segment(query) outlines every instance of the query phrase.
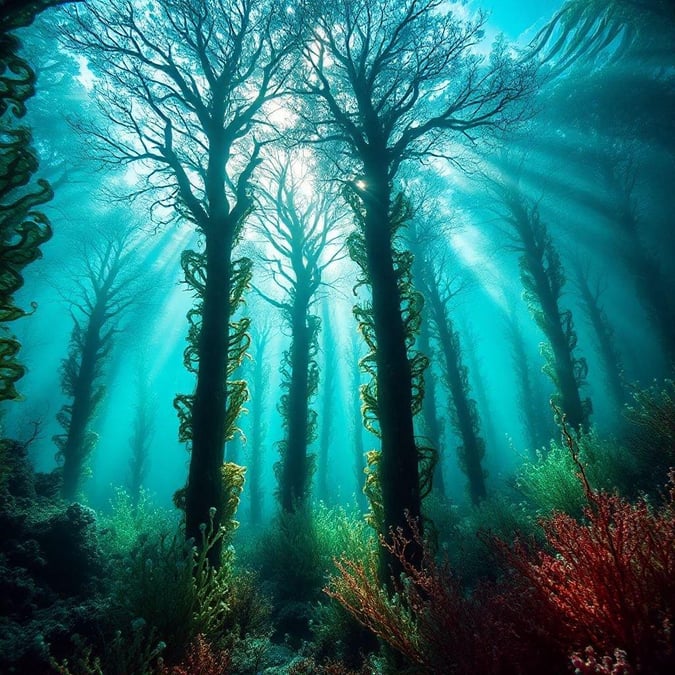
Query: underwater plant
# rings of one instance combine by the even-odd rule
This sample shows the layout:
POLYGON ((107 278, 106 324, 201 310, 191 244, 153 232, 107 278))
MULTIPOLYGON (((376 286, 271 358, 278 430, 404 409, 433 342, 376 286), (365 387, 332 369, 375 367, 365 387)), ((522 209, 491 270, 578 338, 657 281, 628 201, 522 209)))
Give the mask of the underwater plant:
MULTIPOLYGON (((225 442, 230 438, 246 394, 245 382, 230 380, 248 345, 248 319, 232 322, 250 278, 251 260, 234 258, 234 249, 254 205, 251 178, 260 161, 259 153, 265 132, 257 117, 263 106, 280 95, 292 64, 291 53, 297 42, 294 18, 271 4, 242 0, 230 4, 181 2, 157 2, 156 13, 138 12, 132 3, 87 2, 86 9, 71 11, 70 22, 59 26, 70 47, 88 58, 108 87, 101 88, 101 106, 109 128, 85 130, 99 149, 101 160, 127 165, 150 164, 153 168, 135 194, 152 193, 153 214, 161 220, 187 220, 199 236, 200 250, 184 250, 181 260, 186 282, 196 298, 194 307, 188 312, 188 343, 183 362, 196 376, 195 392, 175 397, 180 423, 180 438, 189 444, 190 460, 187 484, 175 500, 186 512, 186 536, 201 545, 200 525, 209 522, 210 508, 216 508, 216 518, 222 518, 235 487, 222 472, 225 442)), ((212 565, 220 565, 221 542, 217 540, 209 553, 212 565)))
MULTIPOLYGON (((563 512, 574 517, 580 517, 587 502, 582 483, 578 480, 576 464, 565 442, 552 440, 546 448, 538 449, 534 458, 524 461, 516 472, 515 483, 516 490, 523 496, 539 516, 548 516, 555 511, 563 512)), ((595 428, 577 434, 575 445, 578 460, 582 462, 590 484, 596 489, 611 491, 623 486, 625 473, 630 464, 629 454, 616 439, 603 437, 595 428)))
MULTIPOLYGON (((430 366, 425 373, 425 384, 424 397, 421 414, 423 422, 424 436, 429 447, 435 448, 437 452, 437 460, 434 465, 432 481, 432 491, 442 499, 446 498, 446 492, 442 458, 443 439, 445 430, 442 419, 438 416, 438 402, 439 396, 437 388, 438 382, 435 374, 430 366)), ((431 363, 436 355, 432 350, 430 329, 428 317, 428 311, 423 309, 419 333, 417 337, 417 344, 421 353, 429 356, 431 363)))
POLYGON ((279 443, 280 459, 274 468, 278 483, 278 498, 281 508, 288 513, 303 508, 310 492, 312 475, 315 467, 315 456, 308 454, 308 447, 316 438, 317 414, 310 404, 316 394, 319 380, 319 367, 316 359, 319 348, 318 337, 321 322, 319 317, 311 312, 327 268, 341 255, 342 247, 336 244, 340 231, 340 217, 335 207, 335 195, 328 190, 318 199, 304 199, 299 187, 310 179, 305 171, 299 170, 290 155, 268 160, 269 188, 260 189, 259 229, 273 250, 272 256, 261 255, 265 264, 271 268, 271 280, 283 296, 279 299, 257 289, 267 301, 281 311, 284 321, 290 330, 291 344, 284 353, 281 368, 283 393, 278 407, 285 429, 285 438, 279 443))
MULTIPOLYGON (((229 599, 236 581, 232 571, 232 553, 230 549, 223 552, 223 558, 217 566, 210 565, 210 553, 217 542, 224 539, 229 543, 235 525, 232 520, 237 504, 230 504, 226 518, 219 519, 220 523, 229 523, 228 527, 216 525, 215 513, 211 512, 209 524, 201 528, 201 546, 185 540, 182 531, 163 529, 144 533, 124 556, 115 573, 113 596, 119 611, 130 620, 142 620, 167 647, 163 653, 168 659, 178 656, 200 633, 214 644, 227 638, 227 633, 232 624, 229 599)), ((240 493, 243 483, 243 475, 239 472, 237 482, 240 493)))
POLYGON ((268 355, 266 350, 271 330, 270 325, 266 324, 257 331, 253 330, 252 341, 253 374, 250 385, 251 399, 249 406, 251 419, 251 431, 248 446, 247 483, 247 489, 249 497, 249 512, 251 525, 257 525, 261 522, 263 507, 262 472, 263 463, 264 443, 267 427, 265 409, 265 403, 269 387, 269 379, 270 371, 269 366, 266 362, 268 355))
POLYGON ((659 483, 659 478, 675 465, 675 380, 667 379, 661 382, 655 381, 648 387, 635 387, 631 392, 632 401, 625 406, 623 414, 628 424, 624 431, 622 440, 630 456, 636 463, 631 467, 627 467, 627 482, 633 494, 643 492, 652 494, 659 483))
POLYGON ((366 458, 363 434, 363 425, 361 419, 361 389, 363 385, 360 363, 362 354, 358 331, 352 331, 350 345, 346 359, 349 364, 349 385, 350 398, 348 404, 349 416, 351 420, 351 431, 353 454, 353 467, 356 490, 356 501, 361 511, 365 512, 367 508, 367 500, 364 491, 364 486, 366 470, 366 458))
POLYGON ((538 204, 526 197, 519 183, 519 167, 515 173, 504 170, 498 179, 490 179, 491 187, 504 208, 503 217, 513 232, 512 250, 520 253, 519 264, 524 300, 534 320, 546 338, 540 345, 541 353, 545 360, 544 371, 552 381, 556 390, 552 398, 555 404, 565 416, 566 422, 575 430, 587 429, 592 408, 590 398, 581 399, 580 389, 585 383, 588 367, 585 358, 576 356, 577 338, 571 309, 561 309, 560 302, 566 279, 560 257, 546 225, 541 218, 538 204))
POLYGON ((591 487, 575 441, 567 429, 563 427, 565 443, 574 463, 586 502, 581 521, 561 511, 542 521, 548 548, 533 555, 520 543, 511 548, 504 544, 498 544, 508 561, 522 576, 530 591, 530 616, 569 653, 590 646, 600 654, 608 654, 617 649, 624 651, 628 662, 639 673, 668 673, 675 663, 675 652, 672 641, 672 627, 675 616, 675 472, 670 472, 669 492, 665 503, 657 507, 651 505, 642 497, 633 503, 618 495, 596 490, 591 487))
MULTIPOLYGON (((443 140, 506 125, 520 114, 513 104, 527 93, 531 84, 530 70, 510 58, 507 51, 497 46, 490 59, 480 63, 468 55, 481 38, 485 17, 464 21, 437 2, 384 0, 375 13, 366 0, 326 4, 312 19, 310 37, 305 47, 302 86, 308 108, 302 116, 312 137, 339 147, 332 155, 345 182, 345 194, 354 213, 357 232, 350 238, 350 254, 361 270, 361 283, 369 286, 372 298, 367 307, 356 311, 370 353, 361 361, 375 379, 364 391, 364 402, 370 424, 376 419, 382 446, 377 464, 381 495, 379 530, 387 536, 391 527, 407 527, 406 510, 416 519, 421 511, 420 453, 415 437, 413 420, 424 360, 410 352, 418 324, 418 302, 411 286, 403 281, 410 269, 411 255, 396 244, 396 235, 406 220, 406 209, 394 183, 402 163, 438 152, 453 157, 451 150, 443 147, 443 140), (432 102, 423 93, 432 90, 439 92, 432 102), (454 86, 446 86, 450 74, 454 86)), ((401 566, 382 549, 381 579, 389 581, 389 565, 401 566)), ((406 552, 413 558, 422 558, 412 545, 406 552)))
POLYGON ((594 332, 605 375, 605 386, 612 398, 615 413, 621 408, 627 399, 627 392, 623 376, 623 368, 621 358, 617 348, 614 331, 604 308, 601 303, 602 288, 598 280, 592 289, 589 270, 578 263, 575 267, 577 286, 581 297, 588 321, 594 332))
POLYGON ((171 666, 160 665, 159 675, 224 675, 230 671, 231 658, 228 651, 214 649, 202 634, 198 634, 189 645, 183 659, 179 664, 171 666))
POLYGON ((3 3, 0 19, 0 401, 19 398, 15 384, 24 374, 25 370, 17 358, 21 343, 9 332, 7 324, 29 314, 14 303, 14 295, 24 284, 23 274, 24 268, 42 256, 40 247, 52 237, 52 231, 48 218, 35 208, 53 199, 53 190, 44 178, 31 183, 39 164, 29 127, 21 122, 27 111, 26 103, 35 93, 36 76, 32 67, 20 54, 21 42, 13 31, 31 24, 39 13, 49 7, 66 3, 73 0, 34 0, 22 3, 3 3))
POLYGON ((411 564, 406 549, 412 542, 401 529, 391 533, 387 539, 380 537, 380 545, 387 547, 389 553, 400 561, 404 571, 401 577, 392 577, 393 595, 379 582, 375 555, 366 560, 351 560, 345 557, 335 561, 338 573, 332 577, 324 590, 360 622, 404 659, 392 672, 412 672, 431 675, 442 673, 496 673, 510 671, 501 665, 508 652, 504 648, 509 634, 499 635, 500 626, 490 624, 488 611, 465 595, 461 585, 446 563, 437 564, 430 550, 420 538, 419 528, 411 521, 408 529, 418 540, 416 544, 424 551, 422 566, 411 564))
POLYGON ((56 457, 61 466, 62 497, 70 502, 76 498, 90 456, 99 437, 91 427, 105 394, 105 367, 125 312, 137 299, 139 271, 134 253, 133 230, 99 232, 98 240, 85 247, 80 264, 83 272, 74 280, 78 291, 71 296, 70 314, 73 322, 68 354, 61 364, 61 381, 63 393, 69 399, 56 416, 64 431, 52 438, 58 449, 56 457))
POLYGON ((417 223, 415 239, 412 245, 418 259, 418 282, 428 306, 428 315, 433 327, 433 334, 438 348, 443 378, 449 394, 449 409, 451 422, 461 442, 457 449, 460 466, 467 477, 469 494, 472 503, 477 506, 487 495, 482 461, 485 453, 485 443, 481 434, 480 419, 476 402, 472 399, 467 366, 464 366, 460 334, 455 328, 451 315, 449 303, 457 293, 456 280, 450 276, 449 270, 454 269, 446 250, 439 254, 433 253, 426 229, 430 225, 417 223))
POLYGON ((547 429, 544 421, 548 415, 550 407, 546 396, 541 392, 537 375, 533 370, 533 365, 526 346, 522 330, 513 311, 511 311, 507 319, 507 332, 511 342, 513 367, 517 377, 518 395, 519 408, 522 412, 523 426, 528 449, 532 458, 537 459, 537 450, 545 446, 552 434, 547 429))
POLYGON ((129 461, 129 490, 134 504, 138 503, 143 485, 148 473, 151 444, 156 422, 152 412, 155 407, 155 402, 151 396, 148 382, 144 378, 139 376, 136 381, 136 403, 131 436, 129 443, 131 454, 129 461))
POLYGON ((322 389, 321 412, 318 419, 320 432, 319 437, 319 450, 317 459, 316 496, 325 503, 330 503, 334 497, 329 485, 330 450, 334 435, 333 414, 335 404, 337 384, 336 379, 337 372, 333 365, 337 362, 337 343, 330 315, 330 304, 325 297, 322 303, 322 335, 321 348, 323 359, 323 366, 321 370, 321 383, 322 389))

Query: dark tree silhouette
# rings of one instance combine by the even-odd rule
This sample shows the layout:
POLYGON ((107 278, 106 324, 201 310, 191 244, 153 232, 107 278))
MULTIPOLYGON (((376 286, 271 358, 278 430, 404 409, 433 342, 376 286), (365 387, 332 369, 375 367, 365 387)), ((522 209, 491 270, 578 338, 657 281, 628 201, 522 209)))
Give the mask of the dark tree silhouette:
POLYGON ((544 370, 557 389, 552 399, 565 416, 569 426, 577 431, 588 427, 592 401, 581 398, 580 388, 585 382, 587 371, 586 359, 575 355, 577 339, 571 310, 561 310, 560 302, 565 282, 563 266, 545 223, 541 221, 538 203, 530 201, 524 194, 515 177, 505 175, 500 179, 491 183, 504 210, 504 217, 513 234, 513 250, 520 253, 519 265, 524 299, 532 316, 546 338, 541 347, 545 362, 544 370))
POLYGON ((270 161, 270 189, 260 188, 259 229, 274 253, 269 256, 260 254, 270 271, 272 282, 281 292, 280 300, 259 290, 265 299, 280 310, 290 331, 291 343, 282 360, 282 387, 284 391, 279 406, 286 432, 284 440, 280 442, 280 460, 275 466, 278 483, 278 498, 282 510, 291 514, 305 505, 310 489, 315 457, 307 452, 316 437, 316 412, 309 406, 318 388, 319 370, 317 359, 320 318, 311 311, 317 300, 317 293, 323 281, 324 270, 340 255, 341 248, 337 244, 339 218, 335 209, 335 195, 328 192, 315 196, 302 192, 310 184, 308 174, 297 166, 304 159, 298 156, 293 163, 290 157, 270 161))
POLYGON ((137 368, 138 374, 136 378, 136 402, 132 424, 132 433, 129 444, 131 451, 131 456, 129 462, 129 491, 134 507, 138 504, 142 488, 149 469, 149 458, 152 439, 155 429, 154 411, 156 402, 152 396, 142 360, 137 368))
POLYGON ((632 149, 625 143, 607 152, 597 153, 595 157, 597 168, 611 198, 606 209, 606 213, 617 230, 618 236, 614 238, 618 245, 619 253, 633 280, 638 297, 659 340, 668 363, 675 364, 675 304, 670 286, 655 255, 647 248, 642 237, 642 226, 638 207, 634 193, 637 171, 632 149))
MULTIPOLYGON (((396 195, 394 182, 402 162, 437 153, 458 159, 444 139, 474 136, 481 128, 502 126, 513 116, 511 104, 523 96, 530 81, 526 73, 509 59, 505 45, 498 46, 489 60, 483 60, 472 50, 483 34, 484 16, 463 23, 442 0, 384 0, 376 5, 367 0, 333 0, 320 4, 310 26, 313 36, 305 48, 304 88, 307 105, 299 114, 311 126, 311 140, 329 143, 343 180, 350 180, 346 188, 359 230, 349 250, 363 271, 363 281, 371 286, 372 304, 361 317, 372 352, 371 362, 375 383, 365 404, 377 418, 382 450, 377 465, 381 495, 379 528, 386 535, 393 526, 408 530, 408 518, 419 519, 421 506, 419 454, 414 435, 413 416, 421 404, 419 385, 424 363, 409 352, 418 323, 415 297, 406 283, 411 257, 396 248, 395 235, 407 218, 396 195)), ((380 568, 383 581, 400 570, 400 562, 383 553, 380 568)), ((421 561, 421 553, 413 544, 409 556, 421 561)))
POLYGON ((467 477, 469 493, 473 505, 478 505, 487 495, 482 461, 485 451, 485 444, 480 431, 480 420, 476 403, 471 396, 468 369, 464 364, 459 332, 455 329, 450 310, 450 302, 459 289, 453 287, 453 280, 447 277, 447 269, 452 267, 443 256, 431 256, 426 252, 417 254, 424 257, 424 273, 419 280, 420 286, 427 302, 441 359, 441 367, 446 386, 450 395, 450 418, 461 443, 457 450, 460 467, 467 477))
POLYGON ((511 346, 512 361, 516 378, 518 390, 518 408, 521 413, 522 424, 525 434, 525 440, 533 460, 537 460, 537 451, 545 446, 550 437, 545 427, 544 420, 550 419, 550 409, 543 394, 539 396, 540 390, 537 379, 537 375, 533 369, 532 360, 529 353, 519 323, 512 310, 508 315, 507 331, 511 346))
POLYGON ((362 370, 360 366, 361 354, 358 333, 354 330, 349 351, 346 356, 346 360, 350 367, 349 387, 350 399, 348 403, 349 417, 351 421, 352 444, 354 456, 354 473, 356 488, 356 500, 360 510, 365 512, 367 508, 367 502, 364 490, 366 463, 366 457, 363 436, 363 426, 361 422, 361 391, 364 386, 362 382, 362 370))
MULTIPOLYGON (((216 508, 215 524, 217 528, 235 491, 232 468, 224 464, 224 448, 246 396, 245 382, 228 382, 246 349, 246 320, 231 323, 250 276, 251 262, 245 258, 236 261, 232 252, 253 205, 250 180, 259 160, 259 139, 272 127, 263 124, 269 102, 280 95, 292 63, 290 55, 297 34, 292 24, 298 16, 271 2, 208 0, 162 0, 154 4, 154 12, 137 11, 132 2, 89 2, 86 11, 73 11, 73 25, 61 27, 71 46, 91 59, 91 68, 106 82, 97 91, 110 124, 106 129, 84 129, 103 159, 113 164, 140 164, 146 168, 146 180, 137 191, 154 195, 155 213, 172 214, 193 224, 204 249, 185 251, 181 259, 187 282, 196 295, 196 305, 188 314, 190 324, 185 363, 196 375, 195 394, 177 396, 181 438, 189 443, 191 455, 187 484, 176 496, 176 503, 186 511, 186 536, 201 542, 199 524, 209 522, 209 509, 216 508)), ((220 565, 221 541, 208 551, 211 564, 220 565)))
POLYGON ((322 303, 322 331, 321 350, 323 358, 323 367, 321 371, 321 387, 323 391, 319 421, 320 432, 318 461, 317 466, 317 497, 329 504, 333 496, 329 486, 330 449, 333 444, 335 408, 337 381, 338 352, 335 334, 332 329, 332 324, 330 316, 330 303, 325 297, 322 303))
POLYGON ((17 359, 20 345, 6 324, 24 316, 28 313, 15 305, 13 296, 23 285, 23 270, 41 256, 40 248, 51 236, 51 228, 47 217, 35 208, 53 198, 53 192, 48 182, 41 178, 32 184, 32 179, 38 168, 38 158, 32 143, 31 130, 20 121, 26 113, 26 103, 35 93, 36 76, 32 67, 20 54, 21 43, 12 31, 31 24, 39 13, 50 6, 65 4, 66 0, 36 0, 32 2, 4 0, 0 3, 0 401, 19 398, 14 384, 24 375, 24 368, 17 359))
POLYGON ((615 413, 618 413, 627 401, 627 393, 623 378, 623 370, 621 358, 616 345, 613 329, 606 312, 601 303, 602 288, 599 281, 591 288, 590 272, 587 267, 577 263, 575 267, 577 285, 588 321, 592 328, 597 342, 598 351, 605 375, 605 386, 612 399, 615 413))
POLYGON ((250 503, 250 519, 251 525, 257 525, 261 523, 263 507, 262 472, 264 447, 267 428, 266 419, 266 402, 269 386, 270 367, 268 362, 269 356, 269 349, 268 345, 271 330, 269 325, 265 325, 259 330, 253 332, 252 342, 253 354, 253 370, 250 385, 251 389, 250 414, 251 424, 250 439, 247 445, 249 456, 247 475, 247 481, 250 503))
POLYGON ((73 322, 68 356, 63 361, 61 370, 63 391, 68 400, 56 417, 65 431, 53 437, 58 449, 57 458, 62 465, 61 470, 62 481, 61 492, 63 499, 70 501, 76 498, 88 459, 99 437, 91 428, 98 408, 105 394, 105 364, 114 343, 114 338, 120 329, 120 322, 124 313, 135 300, 138 289, 137 278, 140 270, 134 261, 131 231, 120 233, 102 231, 92 244, 85 247, 82 253, 82 273, 74 279, 77 291, 71 298, 70 312, 73 322))
MULTIPOLYGON (((437 450, 438 456, 434 466, 432 489, 441 499, 447 498, 443 468, 442 455, 444 428, 438 414, 438 406, 439 396, 437 388, 437 379, 430 366, 425 375, 425 386, 424 399, 421 413, 423 422, 425 441, 429 446, 437 450)), ((432 363, 436 360, 431 344, 431 330, 428 316, 429 312, 428 308, 424 308, 422 315, 422 320, 417 340, 417 345, 421 353, 427 355, 432 363)))

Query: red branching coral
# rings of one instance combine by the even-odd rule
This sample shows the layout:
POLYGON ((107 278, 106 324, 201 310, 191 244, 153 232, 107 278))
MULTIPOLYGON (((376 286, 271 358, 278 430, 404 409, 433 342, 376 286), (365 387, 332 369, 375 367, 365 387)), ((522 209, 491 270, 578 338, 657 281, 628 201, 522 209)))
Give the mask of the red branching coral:
POLYGON ((216 649, 207 641, 203 635, 199 634, 189 646, 184 659, 180 664, 170 667, 161 667, 160 671, 161 675, 227 675, 230 671, 230 656, 228 652, 216 649))
POLYGON ((608 655, 598 658, 593 647, 589 646, 584 650, 584 654, 574 653, 571 658, 572 665, 575 669, 575 675, 633 675, 633 670, 626 661, 626 653, 619 649, 615 649, 613 657, 608 655))
POLYGON ((427 547, 422 545, 416 523, 410 520, 409 525, 416 546, 424 550, 422 564, 418 567, 409 562, 406 549, 412 542, 399 530, 392 533, 388 541, 382 538, 381 543, 402 566, 403 576, 392 581, 396 592, 392 597, 378 582, 376 561, 372 559, 368 564, 344 559, 335 562, 340 574, 332 578, 325 592, 339 602, 362 624, 412 664, 418 673, 461 673, 478 672, 486 674, 506 671, 502 662, 503 653, 499 639, 486 640, 486 630, 499 629, 487 616, 487 606, 478 604, 465 597, 458 581, 451 572, 447 563, 440 565, 434 561, 427 547))
POLYGON ((671 485, 669 501, 656 511, 643 499, 632 504, 620 496, 594 491, 590 486, 575 450, 573 439, 566 433, 566 439, 578 468, 588 504, 584 511, 585 522, 578 522, 567 514, 558 513, 541 523, 552 553, 542 551, 534 558, 520 544, 511 549, 501 545, 511 563, 531 585, 537 614, 550 635, 555 635, 569 651, 590 645, 604 655, 618 649, 626 652, 628 660, 638 672, 664 672, 673 666, 674 651, 671 632, 675 596, 675 471, 670 474, 671 485))

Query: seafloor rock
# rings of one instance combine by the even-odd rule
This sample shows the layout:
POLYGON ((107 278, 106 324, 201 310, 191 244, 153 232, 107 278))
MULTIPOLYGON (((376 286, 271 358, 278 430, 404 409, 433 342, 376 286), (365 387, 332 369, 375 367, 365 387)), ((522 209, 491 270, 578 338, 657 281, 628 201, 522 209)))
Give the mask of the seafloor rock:
POLYGON ((4 440, 3 475, 0 484, 0 524, 4 535, 0 541, 0 672, 33 673, 49 672, 49 655, 59 657, 61 652, 71 651, 70 636, 76 633, 87 635, 95 631, 104 610, 104 603, 101 593, 105 567, 97 540, 95 513, 81 504, 65 505, 54 499, 55 476, 34 474, 29 463, 25 444, 4 440))

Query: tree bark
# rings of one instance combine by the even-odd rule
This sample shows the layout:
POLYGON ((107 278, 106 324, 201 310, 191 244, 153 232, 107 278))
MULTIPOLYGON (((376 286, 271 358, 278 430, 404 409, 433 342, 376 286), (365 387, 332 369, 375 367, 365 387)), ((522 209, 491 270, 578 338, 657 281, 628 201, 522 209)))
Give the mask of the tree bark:
MULTIPOLYGON (((421 505, 418 451, 414 435, 412 405, 412 375, 406 347, 406 335, 401 309, 401 297, 393 258, 391 224, 391 191, 386 172, 366 165, 367 194, 364 198, 365 214, 365 240, 367 261, 372 291, 372 310, 377 347, 376 356, 377 378, 377 405, 381 439, 381 453, 379 461, 379 478, 382 496, 383 517, 382 534, 386 537, 391 529, 400 527, 409 534, 408 519, 417 520, 421 529, 421 505)), ((380 558, 380 578, 388 583, 392 573, 396 576, 402 571, 400 562, 388 555, 380 558)), ((411 562, 418 564, 421 560, 421 548, 413 542, 408 551, 411 562)))
MULTIPOLYGON (((225 220, 221 223, 210 223, 205 232, 206 278, 201 316, 201 329, 199 339, 199 362, 196 387, 192 410, 192 437, 191 458, 185 496, 186 526, 186 536, 201 544, 202 535, 198 526, 203 523, 208 524, 210 519, 210 508, 216 508, 214 523, 216 527, 220 524, 227 497, 222 471, 224 460, 227 393, 227 377, 230 307, 232 233, 235 225, 225 220)), ((221 550, 220 540, 209 550, 209 560, 212 565, 219 566, 221 550)))
POLYGON ((287 433, 280 488, 281 506, 285 512, 294 512, 303 505, 307 494, 308 466, 307 450, 309 435, 308 431, 309 417, 309 377, 312 330, 308 323, 308 312, 309 302, 300 289, 296 287, 296 297, 293 304, 291 321, 292 329, 292 342, 290 352, 291 379, 289 386, 287 405, 287 433))

